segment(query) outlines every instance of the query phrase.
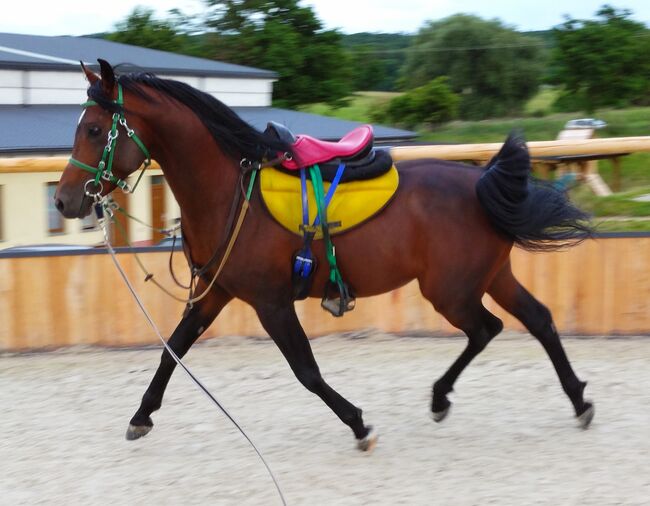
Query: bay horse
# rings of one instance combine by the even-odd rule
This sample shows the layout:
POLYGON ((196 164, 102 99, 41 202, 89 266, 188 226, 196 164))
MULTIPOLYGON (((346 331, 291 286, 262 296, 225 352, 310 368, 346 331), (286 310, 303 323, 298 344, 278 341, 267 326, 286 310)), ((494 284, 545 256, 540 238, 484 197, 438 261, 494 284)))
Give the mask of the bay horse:
MULTIPOLYGON (((428 159, 396 163, 400 180, 393 202, 373 219, 336 237, 338 266, 358 298, 389 292, 417 278, 421 292, 438 312, 468 336, 467 346, 447 371, 433 383, 430 409, 435 420, 442 421, 451 406, 448 396, 462 371, 504 327, 501 321, 481 304, 485 292, 520 321, 546 350, 581 425, 587 428, 595 410, 582 396, 586 383, 578 379, 564 350, 549 311, 514 278, 509 257, 514 244, 530 250, 556 249, 579 241, 591 234, 587 216, 569 203, 563 193, 530 177, 530 159, 524 142, 512 135, 486 167, 480 168, 456 162, 428 159)), ((114 146, 112 178, 97 193, 110 193, 150 155, 157 160, 180 207, 185 254, 191 267, 204 266, 223 247, 234 200, 242 185, 241 159, 260 160, 274 153, 291 151, 288 145, 251 127, 220 101, 185 84, 144 73, 117 75, 111 65, 100 59, 99 75, 82 66, 89 83, 87 104, 76 130, 71 161, 65 168, 56 190, 55 205, 66 218, 82 218, 91 213, 93 177, 79 166, 97 167, 117 112, 123 116, 125 132, 137 133, 135 143, 126 137, 114 146)), ((236 297, 250 304, 301 384, 322 399, 352 431, 361 450, 372 448, 377 436, 363 420, 362 411, 325 383, 294 308, 290 258, 301 246, 301 238, 283 229, 266 213, 258 191, 253 191, 249 204, 254 211, 247 216, 228 262, 205 298, 187 309, 167 343, 181 358, 229 302, 236 297)), ((164 392, 176 364, 165 350, 155 374, 129 424, 126 438, 135 439, 147 434, 153 426, 151 414, 160 408, 164 392)), ((327 268, 317 269, 309 297, 321 297, 328 277, 327 268)), ((197 293, 205 289, 216 268, 212 266, 198 281, 197 293)), ((323 241, 314 241, 315 255, 326 266, 323 241)))

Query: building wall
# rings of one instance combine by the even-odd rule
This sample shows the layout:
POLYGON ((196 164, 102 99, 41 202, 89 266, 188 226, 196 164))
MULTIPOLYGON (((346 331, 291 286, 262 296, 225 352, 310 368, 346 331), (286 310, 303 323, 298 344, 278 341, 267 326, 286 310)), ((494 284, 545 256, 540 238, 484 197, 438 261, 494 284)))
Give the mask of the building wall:
MULTIPOLYGON (((87 85, 85 78, 80 70, 69 71, 54 71, 0 70, 0 105, 35 105, 40 104, 61 105, 78 104, 84 101, 87 85)), ((263 79, 187 76, 186 76, 160 74, 161 77, 174 79, 191 85, 216 97, 231 107, 242 106, 257 106, 262 107, 271 105, 273 79, 263 79)))
MULTIPOLYGON (((64 232, 53 234, 48 234, 48 205, 47 184, 59 181, 62 171, 34 172, 0 172, 0 213, 2 237, 0 239, 0 248, 4 248, 23 245, 47 244, 95 245, 104 241, 100 230, 83 231, 81 220, 64 220, 64 232)), ((152 223, 151 208, 151 177, 163 174, 159 169, 152 169, 147 171, 135 193, 127 196, 130 213, 147 223, 152 223)), ((153 232, 144 225, 131 220, 129 227, 129 242, 140 243, 150 241, 153 232)), ((167 225, 171 226, 180 215, 180 211, 171 191, 165 183, 165 214, 167 225)))

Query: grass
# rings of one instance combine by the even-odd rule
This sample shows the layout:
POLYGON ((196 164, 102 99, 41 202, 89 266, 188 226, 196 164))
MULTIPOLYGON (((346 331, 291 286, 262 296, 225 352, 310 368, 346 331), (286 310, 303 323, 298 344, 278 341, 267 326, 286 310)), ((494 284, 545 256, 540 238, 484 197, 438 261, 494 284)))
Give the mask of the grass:
POLYGON ((348 104, 342 107, 335 108, 326 104, 320 103, 306 105, 299 108, 300 111, 327 116, 332 116, 341 119, 357 121, 364 123, 372 123, 372 111, 377 108, 385 105, 393 98, 401 93, 387 92, 357 92, 349 98, 348 104))
POLYGON ((540 115, 545 116, 552 109, 552 105, 558 97, 559 93, 557 89, 547 86, 543 86, 540 90, 526 105, 524 109, 525 114, 533 116, 540 115))
MULTIPOLYGON (((438 127, 419 130, 419 141, 437 143, 467 143, 502 142, 512 129, 522 129, 527 140, 532 141, 555 139, 568 120, 589 116, 604 120, 609 125, 596 133, 599 138, 650 135, 650 107, 599 110, 590 115, 582 113, 553 113, 551 107, 559 91, 546 86, 525 106, 525 116, 516 118, 503 118, 478 121, 455 121, 438 127)), ((621 192, 609 197, 596 197, 585 185, 580 185, 569 193, 576 204, 599 217, 648 217, 648 220, 634 220, 616 219, 603 222, 598 229, 604 231, 626 231, 635 230, 650 231, 650 202, 633 202, 632 197, 650 193, 650 153, 634 153, 621 158, 621 192)), ((377 92, 360 92, 353 95, 346 106, 336 109, 324 104, 314 104, 302 107, 302 111, 368 123, 372 123, 372 111, 384 105, 399 93, 377 92)), ((610 188, 613 182, 613 169, 611 161, 601 159, 598 163, 598 171, 610 188)))
MULTIPOLYGON (((499 142, 514 128, 522 129, 528 141, 549 140, 555 139, 567 121, 586 116, 581 113, 554 113, 541 117, 502 118, 479 121, 456 121, 431 129, 424 129, 419 131, 422 139, 434 142, 450 142, 465 143, 488 142, 499 142)), ((650 107, 639 107, 623 109, 607 109, 596 111, 592 116, 607 122, 607 127, 597 131, 596 137, 620 137, 650 135, 650 107)))
POLYGON ((645 220, 600 220, 596 217, 594 221, 596 232, 650 232, 650 218, 645 220))
POLYGON ((579 185, 570 192, 572 200, 583 209, 591 213, 596 217, 606 217, 610 216, 617 217, 625 216, 632 217, 647 217, 650 221, 650 202, 640 202, 632 199, 642 195, 650 194, 650 186, 643 187, 639 187, 633 190, 604 197, 599 197, 595 195, 584 185, 579 185))

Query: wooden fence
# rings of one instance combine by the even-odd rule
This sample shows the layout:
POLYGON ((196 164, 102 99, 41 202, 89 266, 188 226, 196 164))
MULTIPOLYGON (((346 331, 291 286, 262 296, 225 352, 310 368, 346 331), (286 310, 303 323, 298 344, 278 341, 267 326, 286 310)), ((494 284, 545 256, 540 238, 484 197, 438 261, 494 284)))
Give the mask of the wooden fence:
MULTIPOLYGON (((156 337, 148 327, 106 253, 80 255, 20 258, 0 258, 0 350, 36 349, 85 344, 112 346, 127 346, 156 343, 156 337)), ((558 328, 562 334, 595 335, 650 334, 650 236, 596 239, 564 252, 532 254, 515 248, 512 258, 515 274, 530 291, 552 310, 558 328)), ((298 313, 310 336, 374 327, 386 332, 426 332, 444 334, 457 332, 421 297, 416 282, 382 296, 358 300, 356 309, 345 317, 336 319, 323 311, 317 299, 298 303, 298 313)), ((170 334, 180 318, 183 307, 149 284, 145 284, 132 254, 124 253, 118 257, 140 292, 145 304, 165 335, 170 334)), ((207 337, 226 335, 265 335, 252 309, 240 301, 232 301, 206 333, 207 337)), ((167 279, 168 252, 154 252, 142 254, 143 260, 161 281, 167 279)), ((486 305, 504 320, 506 328, 520 330, 522 326, 486 297, 486 305)), ((183 255, 175 255, 178 272, 185 272, 183 255)))
MULTIPOLYGON (((566 139, 546 141, 533 141, 526 143, 532 157, 556 156, 605 155, 650 151, 650 136, 604 138, 590 139, 566 139)), ((410 160, 424 158, 437 158, 449 160, 465 160, 488 161, 501 147, 503 143, 479 143, 477 144, 453 144, 437 145, 403 146, 391 148, 391 155, 395 161, 410 160)), ((63 170, 68 162, 68 156, 53 156, 49 157, 26 157, 0 158, 0 173, 59 172, 63 170)), ((152 168, 160 168, 154 160, 152 168)))

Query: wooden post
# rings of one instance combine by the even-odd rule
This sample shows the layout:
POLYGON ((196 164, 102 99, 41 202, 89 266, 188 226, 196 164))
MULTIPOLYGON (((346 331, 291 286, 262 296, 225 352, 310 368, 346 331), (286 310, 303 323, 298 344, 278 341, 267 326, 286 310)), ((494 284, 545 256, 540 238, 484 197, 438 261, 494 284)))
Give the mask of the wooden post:
POLYGON ((611 159, 613 168, 613 177, 612 186, 615 193, 621 191, 621 168, 620 157, 614 157, 611 159))

